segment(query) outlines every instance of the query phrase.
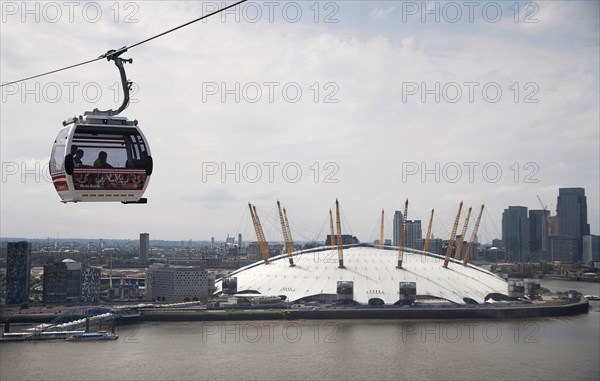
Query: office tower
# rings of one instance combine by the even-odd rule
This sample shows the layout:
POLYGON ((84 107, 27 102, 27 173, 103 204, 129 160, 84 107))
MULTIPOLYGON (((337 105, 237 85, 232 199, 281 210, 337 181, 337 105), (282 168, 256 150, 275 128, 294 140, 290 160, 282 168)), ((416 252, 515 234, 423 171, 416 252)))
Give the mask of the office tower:
POLYGON ((593 239, 592 235, 586 235, 584 236, 583 237, 583 256, 582 261, 585 265, 586 264, 593 262, 592 237, 593 239))
POLYGON ((73 304, 82 303, 95 303, 100 301, 100 269, 86 266, 71 259, 66 259, 61 262, 44 265, 43 285, 43 299, 45 303, 69 303, 73 304))
POLYGON ((541 254, 547 252, 547 243, 550 230, 549 229, 549 223, 550 212, 546 210, 530 210, 529 213, 530 235, 530 251, 537 254, 538 259, 546 259, 545 255, 541 254))
POLYGON ((561 236, 550 236, 548 240, 548 256, 551 262, 569 263, 573 263, 577 261, 578 241, 576 238, 573 238, 561 236))
POLYGON ((31 259, 31 243, 24 241, 19 242, 9 242, 7 245, 7 257, 6 280, 6 304, 19 304, 27 302, 29 298, 31 259))
MULTIPOLYGON (((360 243, 360 242, 357 237, 350 234, 342 234, 342 245, 347 245, 356 244, 360 243)), ((331 241, 331 236, 329 233, 326 237, 325 245, 330 247, 332 240, 331 241)), ((335 237, 333 238, 337 240, 337 236, 333 236, 335 237)))
POLYGON ((100 301, 100 294, 101 272, 99 268, 90 267, 82 264, 81 275, 81 282, 80 303, 96 303, 100 301))
POLYGON ((403 216, 402 212, 398 211, 395 211, 394 215, 393 224, 393 238, 392 236, 394 246, 398 246, 399 245, 402 228, 403 220, 403 216))
POLYGON ((146 263, 148 259, 150 248, 150 246, 149 233, 142 233, 140 234, 139 243, 139 259, 141 263, 146 263))
MULTIPOLYGON (((443 240, 439 238, 430 238, 427 252, 435 254, 443 254, 443 240)), ((417 249, 419 250, 423 250, 425 242, 425 238, 422 238, 417 241, 417 249)))
POLYGON ((527 207, 519 206, 509 206, 508 209, 505 209, 502 216, 502 239, 504 244, 507 260, 521 262, 531 260, 529 247, 530 243, 530 231, 529 220, 527 214, 527 207))
POLYGON ((405 247, 415 249, 419 249, 419 240, 422 239, 422 235, 421 220, 407 220, 406 222, 407 230, 405 243, 405 247))
POLYGON ((590 234, 590 227, 587 220, 587 202, 584 188, 559 188, 559 192, 557 204, 558 236, 578 239, 577 250, 574 259, 576 261, 582 259, 583 249, 583 236, 590 234))

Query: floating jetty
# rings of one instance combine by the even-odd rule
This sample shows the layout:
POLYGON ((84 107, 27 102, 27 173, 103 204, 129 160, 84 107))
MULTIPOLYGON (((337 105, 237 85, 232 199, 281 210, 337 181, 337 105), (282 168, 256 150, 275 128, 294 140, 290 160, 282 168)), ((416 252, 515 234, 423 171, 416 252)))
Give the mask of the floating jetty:
POLYGON ((48 332, 38 332, 34 331, 30 332, 9 332, 3 333, 0 337, 0 341, 26 341, 49 340, 55 340, 60 339, 64 340, 74 334, 82 334, 86 331, 80 330, 82 331, 70 331, 48 332))

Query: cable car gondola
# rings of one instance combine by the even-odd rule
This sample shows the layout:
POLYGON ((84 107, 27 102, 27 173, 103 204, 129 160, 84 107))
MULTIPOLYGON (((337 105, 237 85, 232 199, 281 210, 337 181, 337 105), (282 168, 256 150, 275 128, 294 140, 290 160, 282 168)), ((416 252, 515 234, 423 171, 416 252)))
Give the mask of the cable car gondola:
POLYGON ((123 64, 124 62, 133 63, 132 59, 122 59, 119 55, 127 51, 122 49, 118 51, 110 51, 105 55, 108 60, 113 60, 119 70, 124 93, 124 100, 119 109, 103 111, 97 109, 65 122, 55 141, 51 152, 49 169, 55 188, 63 202, 101 202, 146 203, 146 199, 142 197, 148 185, 153 168, 153 163, 149 145, 136 120, 131 120, 117 115, 126 108, 129 102, 129 92, 132 82, 127 80, 123 64))

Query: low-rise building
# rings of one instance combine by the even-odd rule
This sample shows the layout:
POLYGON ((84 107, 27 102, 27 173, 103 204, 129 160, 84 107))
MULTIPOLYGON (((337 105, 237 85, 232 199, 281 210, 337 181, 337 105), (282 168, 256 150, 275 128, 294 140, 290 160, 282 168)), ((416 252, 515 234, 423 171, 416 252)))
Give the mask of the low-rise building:
POLYGON ((43 283, 43 299, 45 303, 96 303, 100 301, 100 280, 101 274, 100 269, 87 266, 70 259, 66 259, 60 262, 44 266, 43 283))
POLYGON ((199 267, 185 266, 177 266, 166 264, 156 264, 156 263, 146 269, 146 296, 147 300, 170 302, 201 301, 206 301, 209 293, 209 277, 208 272, 204 269, 199 267))

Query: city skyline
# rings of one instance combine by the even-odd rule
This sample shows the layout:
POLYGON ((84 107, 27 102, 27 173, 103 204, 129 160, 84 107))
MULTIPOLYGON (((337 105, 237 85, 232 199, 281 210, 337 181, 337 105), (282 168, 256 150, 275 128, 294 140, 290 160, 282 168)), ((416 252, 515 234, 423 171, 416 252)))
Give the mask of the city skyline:
MULTIPOLYGON (((471 20, 465 7, 459 22, 450 22, 443 11, 437 16, 406 9, 406 2, 319 2, 318 10, 303 2, 299 21, 282 14, 282 4, 275 8, 272 19, 265 7, 258 20, 251 19, 249 7, 191 26, 128 51, 123 57, 135 59, 126 72, 134 84, 131 104, 121 115, 138 120, 152 150, 155 168, 147 191, 148 205, 94 204, 61 204, 46 171, 51 148, 63 120, 96 108, 107 109, 119 104, 118 70, 105 60, 12 86, 2 86, 0 157, 2 165, 0 235, 26 238, 56 236, 133 238, 146 231, 158 239, 174 240, 242 233, 253 238, 250 219, 245 210, 247 202, 255 203, 259 212, 270 215, 278 198, 287 209, 292 229, 308 222, 316 227, 301 233, 296 239, 314 239, 338 197, 347 221, 343 231, 369 241, 382 208, 389 217, 409 199, 408 219, 427 222, 430 210, 435 207, 434 236, 448 234, 459 202, 474 208, 486 204, 480 235, 485 242, 500 237, 502 210, 513 204, 541 210, 537 196, 555 213, 558 187, 585 187, 591 233, 600 235, 600 134, 598 54, 598 2, 540 2, 533 16, 522 7, 517 15, 508 3, 500 3, 502 16, 496 21, 481 13, 481 6, 471 20)), ((209 11, 205 2, 139 2, 134 15, 122 8, 118 14, 110 3, 93 3, 102 8, 101 18, 91 20, 76 8, 71 20, 66 6, 58 20, 7 9, 2 27, 0 50, 1 82, 7 82, 79 62, 145 39, 209 11)), ((386 217, 386 232, 392 232, 392 219, 386 217)), ((278 236, 273 228, 267 238, 278 236)))
MULTIPOLYGON (((530 246, 535 244, 530 238, 534 233, 529 229, 534 229, 535 224, 532 215, 539 216, 548 214, 549 219, 556 218, 557 214, 558 208, 552 214, 552 210, 537 208, 530 208, 520 205, 507 205, 504 210, 503 215, 509 210, 517 209, 522 210, 522 217, 531 221, 531 226, 528 224, 525 228, 523 241, 519 244, 529 252, 530 246)), ((391 240, 396 247, 398 242, 403 218, 402 211, 396 210, 392 216, 385 219, 385 238, 391 240)), ((416 240, 423 238, 427 227, 428 220, 414 219, 407 220, 407 238, 410 242, 406 241, 407 247, 412 247, 416 245, 416 240), (419 224, 415 231, 412 231, 414 224, 419 224)), ((435 212, 432 227, 432 237, 444 239, 448 239, 450 234, 451 226, 455 217, 451 208, 445 210, 445 220, 440 224, 440 220, 436 221, 436 217, 435 212)), ((283 242, 283 237, 281 234, 278 220, 271 209, 270 214, 263 218, 269 227, 267 236, 267 240, 273 242, 283 242)), ((61 239, 60 235, 53 237, 45 237, 17 236, 13 237, 5 236, 0 236, 1 239, 21 239, 52 240, 56 241, 59 239, 65 240, 74 239, 107 239, 118 240, 133 241, 137 240, 133 238, 115 237, 71 237, 65 236, 61 239)), ((167 239, 160 237, 150 240, 148 233, 139 233, 139 242, 152 241, 160 241, 187 242, 188 240, 198 242, 210 242, 214 235, 211 233, 204 237, 185 237, 173 239, 167 239)), ((229 231, 225 239, 218 238, 214 241, 227 243, 230 240, 238 239, 240 235, 251 237, 250 242, 255 241, 255 233, 251 223, 247 222, 243 231, 229 231)), ((504 227, 503 221, 495 235, 479 231, 477 236, 478 242, 485 243, 491 243, 495 239, 503 239, 502 235, 504 227)), ((325 241, 328 231, 321 229, 318 236, 312 238, 304 236, 304 239, 295 239, 300 242, 325 241)), ((371 242, 378 240, 379 236, 376 232, 372 232, 368 238, 361 237, 355 234, 351 231, 346 231, 342 225, 344 234, 355 235, 362 242, 371 242)), ((550 230, 551 235, 558 235, 558 226, 552 222, 550 227, 546 227, 544 220, 537 229, 547 228, 554 229, 554 234, 550 230)), ((498 228, 490 217, 489 213, 482 218, 483 225, 487 224, 495 229, 498 228)), ((469 222, 467 238, 471 236, 475 217, 472 215, 469 222)), ((462 229, 466 216, 466 208, 463 208, 459 222, 462 229)), ((586 234, 599 235, 593 233, 593 227, 588 223, 584 230, 586 234)), ((570 192, 581 188, 560 188, 560 191, 570 192)), ((313 222, 312 226, 307 230, 318 231, 318 224, 313 222)), ((542 240, 537 243, 541 247, 546 246, 546 242, 542 240)), ((587 205, 585 205, 585 217, 587 220, 587 205)), ((292 228, 296 225, 299 229, 301 227, 291 222, 292 228)), ((586 198, 584 188, 582 197, 586 198)), ((239 226, 244 221, 238 221, 237 224, 239 226)), ((557 199, 560 194, 557 189, 557 199)), ((306 227, 307 221, 302 221, 306 227)), ((344 221, 351 222, 347 225, 352 225, 352 221, 344 221)), ((457 235, 460 235, 460 231, 457 231, 457 235)), ((376 224, 380 224, 379 220, 376 224)))

